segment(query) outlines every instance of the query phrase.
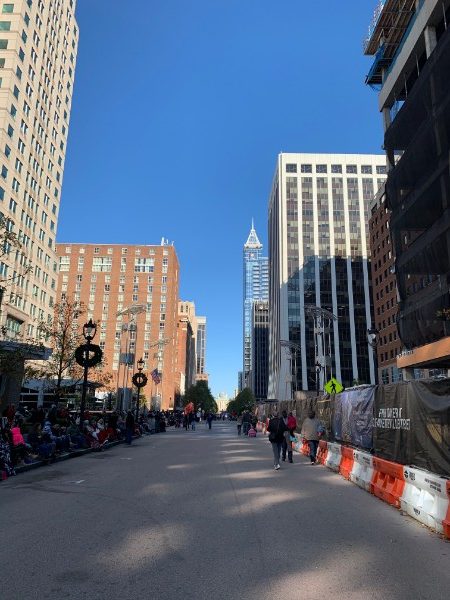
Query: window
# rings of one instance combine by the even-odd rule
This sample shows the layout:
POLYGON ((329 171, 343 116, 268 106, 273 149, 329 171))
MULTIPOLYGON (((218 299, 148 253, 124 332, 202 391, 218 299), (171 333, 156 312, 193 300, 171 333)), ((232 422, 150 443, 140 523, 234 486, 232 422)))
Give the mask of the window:
POLYGON ((3 5, 2 12, 4 14, 8 14, 13 13, 14 9, 14 4, 10 3, 3 5))
POLYGON ((386 174, 387 170, 386 171, 386 166, 382 165, 377 165, 376 168, 376 173, 379 174, 386 174))
POLYGON ((327 173, 327 165, 322 164, 318 164, 317 166, 316 164, 316 173, 327 173))
POLYGON ((351 174, 356 174, 357 172, 357 165, 347 165, 346 168, 346 173, 351 174))
POLYGON ((295 164, 288 164, 290 163, 286 164, 286 172, 289 173, 297 173, 297 165, 295 164))
POLYGON ((11 22, 9 21, 0 21, 0 31, 10 31, 11 27, 11 22))
POLYGON ((342 165, 331 165, 331 172, 334 173, 342 173, 342 165))
POLYGON ((301 167, 301 173, 312 173, 312 165, 310 164, 302 164, 301 167))
POLYGON ((11 153, 11 150, 9 146, 7 145, 5 145, 5 149, 4 154, 5 152, 6 157, 9 157, 11 153))
POLYGON ((361 173, 366 174, 372 174, 372 166, 370 165, 362 165, 361 168, 361 173))
POLYGON ((0 49, 7 49, 8 47, 8 40, 6 39, 0 39, 0 49))

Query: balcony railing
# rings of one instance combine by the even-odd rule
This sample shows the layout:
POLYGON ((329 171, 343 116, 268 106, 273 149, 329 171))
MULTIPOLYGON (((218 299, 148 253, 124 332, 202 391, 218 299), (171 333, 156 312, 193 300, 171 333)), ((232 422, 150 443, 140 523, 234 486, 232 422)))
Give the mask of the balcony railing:
POLYGON ((379 1, 374 11, 373 16, 368 28, 368 32, 366 36, 363 41, 363 52, 365 53, 378 23, 381 14, 383 10, 385 4, 384 0, 379 0, 379 1))

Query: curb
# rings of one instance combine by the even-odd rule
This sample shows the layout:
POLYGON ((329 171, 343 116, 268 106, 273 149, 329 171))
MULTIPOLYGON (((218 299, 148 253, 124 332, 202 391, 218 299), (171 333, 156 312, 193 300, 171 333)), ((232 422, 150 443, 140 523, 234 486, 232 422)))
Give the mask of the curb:
MULTIPOLYGON (((42 467, 46 466, 88 454, 94 452, 98 452, 100 449, 89 448, 77 450, 57 456, 52 460, 42 460, 20 466, 15 468, 16 475, 36 469, 42 467)), ((104 449, 108 449, 112 447, 116 446, 125 442, 125 440, 119 440, 117 441, 109 442, 103 446, 104 449)))

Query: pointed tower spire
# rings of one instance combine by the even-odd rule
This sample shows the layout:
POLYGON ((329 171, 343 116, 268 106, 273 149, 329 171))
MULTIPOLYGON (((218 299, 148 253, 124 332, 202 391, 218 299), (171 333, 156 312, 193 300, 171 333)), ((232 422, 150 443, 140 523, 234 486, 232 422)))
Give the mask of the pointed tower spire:
POLYGON ((260 249, 262 248, 262 244, 260 242, 255 229, 254 226, 254 221, 252 217, 252 221, 251 230, 248 237, 247 241, 244 246, 244 248, 260 249))

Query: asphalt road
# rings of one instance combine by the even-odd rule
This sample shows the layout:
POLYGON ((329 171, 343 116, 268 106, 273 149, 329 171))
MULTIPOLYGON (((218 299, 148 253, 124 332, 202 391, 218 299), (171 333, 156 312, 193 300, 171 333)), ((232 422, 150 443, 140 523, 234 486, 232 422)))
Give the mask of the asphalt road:
POLYGON ((302 599, 389 600, 448 599, 450 595, 450 544, 426 528, 323 467, 309 465, 306 459, 295 454, 293 466, 284 462, 279 472, 272 470, 271 449, 266 438, 237 437, 235 425, 215 423, 211 432, 201 425, 192 433, 178 430, 140 439, 131 447, 122 446, 32 471, 0 483, 1 561, 0 600, 57 599, 112 599, 279 600, 302 599))

